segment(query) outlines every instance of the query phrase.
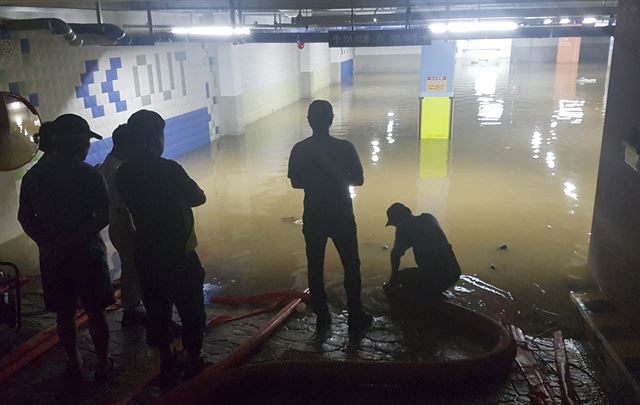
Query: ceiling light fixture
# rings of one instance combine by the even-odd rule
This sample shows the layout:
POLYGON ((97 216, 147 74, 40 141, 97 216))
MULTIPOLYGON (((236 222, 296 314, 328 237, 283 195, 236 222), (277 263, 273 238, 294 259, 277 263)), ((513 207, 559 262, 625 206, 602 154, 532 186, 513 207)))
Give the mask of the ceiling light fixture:
POLYGON ((598 20, 594 17, 585 17, 582 22, 582 24, 595 24, 597 21, 598 20))
POLYGON ((440 23, 436 23, 429 25, 430 31, 434 33, 442 33, 446 32, 459 33, 467 32, 488 31, 512 31, 518 29, 518 23, 511 21, 484 21, 480 22, 468 22, 440 23))
POLYGON ((563 19, 560 19, 559 23, 563 25, 568 24, 571 22, 570 19, 566 18, 561 18, 563 19))
POLYGON ((552 23, 552 19, 548 18, 546 18, 543 22, 544 25, 548 25, 552 23))
POLYGON ((180 35, 213 36, 223 36, 246 35, 250 35, 250 28, 246 27, 215 26, 193 26, 189 27, 175 27, 171 29, 171 33, 180 35))

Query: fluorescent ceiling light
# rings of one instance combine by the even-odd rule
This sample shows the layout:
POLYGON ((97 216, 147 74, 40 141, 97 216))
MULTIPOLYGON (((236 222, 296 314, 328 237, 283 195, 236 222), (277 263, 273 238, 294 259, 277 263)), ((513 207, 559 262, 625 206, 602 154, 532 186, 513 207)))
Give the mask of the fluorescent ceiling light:
POLYGON ((451 32, 456 33, 465 32, 488 31, 511 31, 518 28, 518 23, 511 21, 484 21, 480 22, 456 22, 444 24, 445 23, 436 23, 429 25, 430 32, 437 33, 451 32))
POLYGON ((567 18, 564 18, 560 19, 559 23, 564 25, 565 24, 569 24, 571 21, 567 18))
POLYGON ((544 25, 548 25, 552 23, 552 19, 548 18, 546 18, 543 22, 544 25))
POLYGON ((597 22, 596 18, 592 17, 585 17, 582 22, 584 24, 595 24, 597 22))
POLYGON ((175 27, 171 29, 171 33, 176 34, 190 35, 211 36, 222 36, 245 35, 249 35, 251 30, 247 27, 235 27, 225 26, 192 26, 190 27, 175 27))

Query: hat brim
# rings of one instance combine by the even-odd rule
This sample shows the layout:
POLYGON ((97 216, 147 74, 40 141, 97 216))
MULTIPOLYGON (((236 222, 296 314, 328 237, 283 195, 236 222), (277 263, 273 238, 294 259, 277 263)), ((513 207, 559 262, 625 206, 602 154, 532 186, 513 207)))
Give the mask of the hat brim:
POLYGON ((92 131, 89 131, 89 134, 88 134, 90 138, 94 138, 100 140, 104 139, 103 138, 102 136, 92 131))

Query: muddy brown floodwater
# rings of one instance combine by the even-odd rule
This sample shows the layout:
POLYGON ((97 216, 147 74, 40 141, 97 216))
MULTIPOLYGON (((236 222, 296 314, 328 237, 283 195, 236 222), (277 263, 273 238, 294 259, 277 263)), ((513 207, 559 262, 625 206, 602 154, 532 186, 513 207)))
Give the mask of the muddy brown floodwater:
MULTIPOLYGON (((576 318, 568 296, 567 276, 585 272, 603 122, 607 64, 573 65, 573 78, 564 67, 549 63, 518 63, 507 59, 490 62, 457 61, 452 142, 417 140, 419 74, 357 75, 352 88, 330 87, 315 95, 332 101, 335 113, 332 135, 354 142, 365 169, 365 184, 352 192, 359 233, 364 303, 374 311, 385 306, 380 287, 389 273, 388 246, 393 243, 393 229, 384 227, 386 207, 395 201, 401 201, 417 212, 431 212, 438 218, 452 243, 465 276, 452 293, 477 308, 489 307, 494 314, 504 308, 507 317, 569 327, 576 318), (575 81, 575 67, 586 80, 575 81)), ((208 194, 208 203, 196 211, 199 251, 207 271, 207 281, 220 283, 228 293, 247 294, 306 286, 306 263, 301 226, 303 192, 291 188, 286 175, 288 155, 293 144, 311 134, 306 122, 307 101, 300 101, 249 125, 243 137, 227 137, 180 160, 208 194)), ((328 248, 325 275, 330 301, 338 308, 343 307, 342 270, 331 243, 328 248)), ((410 265, 413 255, 403 257, 403 265, 410 265)))

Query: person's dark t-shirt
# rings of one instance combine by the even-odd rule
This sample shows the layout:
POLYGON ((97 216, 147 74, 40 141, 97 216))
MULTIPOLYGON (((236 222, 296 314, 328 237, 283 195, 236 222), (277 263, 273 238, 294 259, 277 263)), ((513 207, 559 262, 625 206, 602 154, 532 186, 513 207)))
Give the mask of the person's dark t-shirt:
POLYGON ((460 275, 460 270, 458 266, 449 243, 436 218, 432 214, 424 213, 418 216, 412 216, 397 224, 395 243, 393 249, 402 255, 408 248, 413 248, 415 261, 419 268, 438 271, 442 271, 447 273, 460 275))
POLYGON ((138 254, 156 256, 156 260, 167 260, 171 264, 178 260, 195 248, 194 221, 191 207, 201 204, 205 194, 177 162, 148 154, 123 163, 116 174, 116 183, 122 199, 130 212, 136 229, 136 250, 138 254))
POLYGON ((357 153, 354 147, 350 142, 326 135, 324 136, 314 135, 297 143, 291 151, 288 169, 288 177, 305 190, 304 207, 304 216, 320 217, 338 215, 353 215, 352 201, 350 195, 349 186, 361 185, 363 181, 363 170, 357 153))
POLYGON ((49 156, 37 163, 27 172, 22 181, 21 189, 19 218, 25 232, 38 244, 66 241, 70 249, 76 240, 80 245, 90 241, 104 246, 98 232, 108 223, 96 223, 96 212, 108 213, 109 200, 104 179, 96 169, 78 159, 74 159, 58 156, 49 156))

